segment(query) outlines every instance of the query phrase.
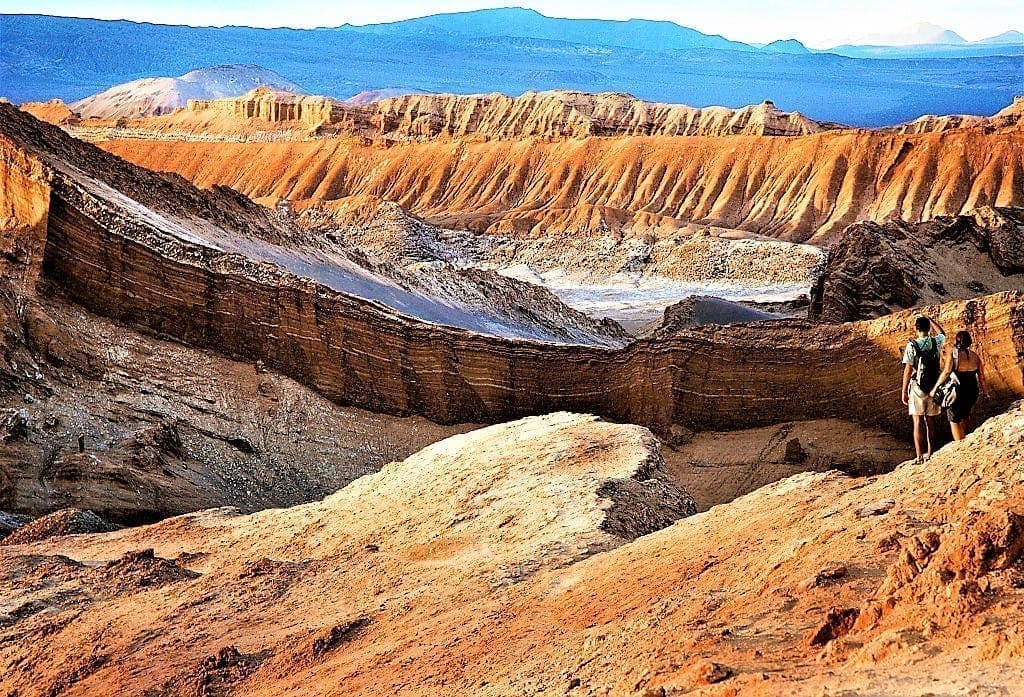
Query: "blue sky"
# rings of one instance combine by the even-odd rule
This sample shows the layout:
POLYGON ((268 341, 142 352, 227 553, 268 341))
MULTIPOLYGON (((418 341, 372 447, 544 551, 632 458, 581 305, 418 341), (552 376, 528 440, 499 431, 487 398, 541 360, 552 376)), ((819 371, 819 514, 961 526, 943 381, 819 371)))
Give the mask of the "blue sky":
POLYGON ((669 20, 732 39, 753 42, 795 37, 814 47, 827 47, 869 34, 898 29, 913 23, 928 21, 956 31, 969 40, 981 39, 1014 28, 1024 30, 1024 0, 977 0, 950 2, 938 0, 858 0, 854 2, 831 2, 824 0, 543 0, 387 0, 380 2, 337 0, 303 0, 293 3, 276 0, 0 0, 0 11, 105 18, 119 18, 175 24, 314 27, 383 22, 435 13, 515 5, 528 6, 550 16, 625 19, 632 17, 669 20))

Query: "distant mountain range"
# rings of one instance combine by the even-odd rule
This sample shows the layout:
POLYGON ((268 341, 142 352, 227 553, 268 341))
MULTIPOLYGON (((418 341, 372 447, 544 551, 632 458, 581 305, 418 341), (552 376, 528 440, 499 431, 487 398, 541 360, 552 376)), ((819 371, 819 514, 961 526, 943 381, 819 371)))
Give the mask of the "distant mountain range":
POLYGON ((1024 33, 1014 30, 1010 30, 995 36, 972 42, 968 41, 954 31, 929 23, 917 23, 895 32, 871 34, 853 42, 852 45, 861 46, 889 46, 900 47, 930 45, 937 45, 961 46, 965 45, 984 46, 993 46, 1013 44, 1024 44, 1024 33))
POLYGON ((758 49, 748 44, 730 40, 718 35, 711 35, 667 21, 632 19, 624 21, 589 19, 569 19, 548 17, 534 10, 522 8, 500 8, 456 13, 448 13, 395 22, 362 26, 346 25, 340 28, 364 33, 398 36, 450 34, 478 37, 496 36, 529 38, 589 45, 598 45, 647 50, 691 49, 696 48, 754 51, 758 49))
POLYGON ((815 119, 871 126, 894 124, 932 113, 992 114, 1024 91, 1024 45, 1013 31, 980 43, 861 47, 841 47, 832 52, 814 52, 792 38, 759 47, 696 31, 670 22, 556 19, 528 10, 511 8, 439 15, 386 24, 308 30, 192 27, 26 15, 0 15, 0 94, 16 102, 58 97, 71 102, 135 79, 182 74, 209 65, 258 64, 313 93, 345 99, 363 92, 383 89, 464 94, 494 92, 517 95, 529 90, 572 89, 590 92, 625 91, 650 101, 737 107, 770 99, 785 111, 798 110, 815 119))
POLYGON ((1019 55, 1024 47, 1024 33, 1012 29, 995 36, 976 41, 968 41, 954 31, 929 23, 918 23, 896 31, 872 34, 861 38, 852 43, 831 48, 826 51, 847 57, 896 58, 951 57, 980 57, 1003 54, 1010 52, 1019 55))
POLYGON ((868 35, 854 42, 855 45, 894 46, 905 46, 929 44, 947 44, 952 45, 968 43, 964 38, 955 32, 930 23, 918 23, 895 32, 879 33, 868 35))
POLYGON ((994 45, 1015 44, 1019 45, 1024 43, 1024 33, 1014 30, 1010 30, 982 41, 979 43, 994 45))

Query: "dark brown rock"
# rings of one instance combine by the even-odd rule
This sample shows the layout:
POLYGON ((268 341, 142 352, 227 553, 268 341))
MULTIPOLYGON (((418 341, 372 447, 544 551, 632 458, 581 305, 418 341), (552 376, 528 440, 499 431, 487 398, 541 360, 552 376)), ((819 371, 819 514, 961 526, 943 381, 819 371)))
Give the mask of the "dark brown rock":
POLYGON ((822 646, 847 634, 853 627, 860 613, 857 608, 831 609, 822 624, 808 635, 806 642, 810 647, 822 646))
POLYGON ((824 271, 812 291, 810 318, 832 322, 842 322, 877 317, 923 304, 975 297, 983 293, 1022 288, 1024 282, 1018 275, 1024 268, 1024 211, 1018 209, 982 207, 970 215, 935 220, 912 225, 897 221, 883 223, 862 222, 849 226, 831 243, 824 271))
POLYGON ((97 533, 110 531, 114 528, 90 511, 74 509, 64 509, 42 517, 24 525, 1 541, 0 545, 11 545, 26 544, 64 535, 97 533))
POLYGON ((793 464, 803 462, 807 459, 808 455, 806 451, 803 448, 798 438, 793 438, 787 441, 786 447, 785 458, 786 462, 793 464))

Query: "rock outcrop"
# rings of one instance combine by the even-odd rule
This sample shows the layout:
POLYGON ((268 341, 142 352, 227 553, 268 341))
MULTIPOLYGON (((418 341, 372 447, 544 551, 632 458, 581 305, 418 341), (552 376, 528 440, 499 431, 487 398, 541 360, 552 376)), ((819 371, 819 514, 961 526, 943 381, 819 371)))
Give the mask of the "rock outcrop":
POLYGON ((692 296, 666 308, 661 322, 657 325, 646 328, 642 335, 649 337, 668 337, 680 331, 711 324, 724 325, 760 322, 771 319, 778 319, 780 315, 759 310, 740 303, 725 300, 710 296, 692 296))
POLYGON ((737 109, 718 107, 703 108, 646 102, 622 93, 592 94, 568 91, 528 92, 517 98, 498 94, 481 96, 431 95, 412 94, 376 101, 373 122, 380 136, 399 139, 435 138, 439 136, 479 136, 502 139, 539 138, 577 138, 591 136, 630 136, 641 135, 696 136, 738 135, 793 136, 818 132, 835 126, 813 121, 800 114, 781 112, 770 101, 737 109))
POLYGON ((61 536, 108 532, 116 529, 104 521, 92 511, 75 509, 63 509, 42 517, 22 526, 0 542, 0 545, 15 545, 26 544, 61 536))
POLYGON ((211 112, 215 114, 240 119, 255 119, 272 123, 297 121, 313 127, 323 124, 338 122, 344 120, 344 110, 340 103, 329 98, 302 94, 261 86, 238 97, 212 100, 189 100, 186 107, 188 112, 211 112))
POLYGON ((961 128, 974 128, 990 130, 1003 129, 1021 129, 1024 125, 1024 97, 1019 96, 1014 99, 1012 104, 990 117, 970 115, 951 115, 947 116, 927 115, 889 130, 902 133, 916 133, 937 132, 961 128))
MULTIPOLYGON (((487 334, 454 324, 458 307, 435 320, 433 300, 417 307, 405 293, 375 297, 350 281, 338 287, 316 267, 299 265, 285 243, 299 233, 287 223, 230 191, 201 192, 178 179, 136 169, 0 104, 7 138, 27 139, 37 169, 50 178, 38 182, 44 222, 41 272, 67 297, 98 314, 234 358, 256 361, 295 379, 337 403, 398 415, 420 414, 438 422, 494 422, 561 409, 594 413, 666 432, 675 423, 694 429, 744 428, 786 420, 837 417, 901 432, 908 426, 891 372, 914 317, 908 311, 871 323, 824 327, 791 321, 751 329, 741 326, 688 332, 664 341, 646 340, 623 346, 585 346, 487 334), (59 156, 72 154, 86 176, 76 175, 59 156), (245 246, 230 232, 245 229, 245 246)), ((1023 392, 1020 291, 929 309, 953 325, 966 321, 989 351, 994 399, 987 408, 998 409, 1023 392)), ((365 266, 357 277, 370 283, 365 266)))
POLYGON ((199 186, 226 185, 269 204, 286 198, 294 204, 353 201, 370 215, 377 207, 366 202, 388 200, 441 227, 530 237, 562 232, 599 234, 603 230, 649 232, 696 224, 754 232, 790 241, 825 243, 855 221, 897 218, 913 223, 968 212, 983 206, 1024 206, 1024 195, 1017 183, 1024 178, 1024 131, 962 129, 913 135, 865 131, 832 131, 795 138, 772 138, 760 136, 587 138, 560 142, 525 140, 474 141, 467 138, 398 144, 385 148, 344 137, 300 142, 235 143, 161 142, 146 138, 103 141, 102 147, 147 168, 178 172, 199 186))
POLYGON ((951 298, 971 298, 994 292, 1024 288, 1024 209, 982 207, 970 215, 940 219, 914 225, 897 222, 878 223, 864 222, 850 226, 831 244, 824 270, 812 292, 811 318, 839 322, 878 317, 918 305, 939 303, 951 298))
POLYGON ((686 496, 662 483, 660 458, 644 430, 563 414, 528 419, 444 441, 312 505, 245 516, 223 510, 200 513, 133 530, 0 548, 0 588, 6 601, 0 619, 0 687, 21 693, 103 694, 119 690, 180 695, 198 685, 236 694, 516 694, 546 692, 672 695, 706 691, 759 696, 782 695, 1010 692, 1017 687, 1024 646, 1020 600, 1024 559, 1023 485, 1024 413, 1020 405, 980 427, 968 440, 942 448, 926 465, 910 464, 871 479, 851 479, 835 472, 800 474, 664 527, 690 510, 686 496), (619 519, 642 523, 624 530, 619 519))
POLYGON ((80 122, 80 116, 71 110, 62 100, 56 99, 46 102, 23 103, 20 109, 43 121, 60 126, 73 126, 80 122))

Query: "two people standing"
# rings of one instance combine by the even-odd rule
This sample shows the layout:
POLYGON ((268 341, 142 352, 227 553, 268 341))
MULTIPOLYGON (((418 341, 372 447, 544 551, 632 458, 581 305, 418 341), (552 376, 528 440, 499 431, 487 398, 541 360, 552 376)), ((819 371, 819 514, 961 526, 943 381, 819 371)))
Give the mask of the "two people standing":
POLYGON ((935 419, 941 412, 941 407, 933 399, 937 388, 945 382, 954 373, 960 381, 956 400, 947 411, 954 440, 962 440, 967 434, 970 413, 981 392, 986 393, 983 360, 977 352, 971 349, 973 341, 968 331, 957 332, 952 351, 945 356, 946 331, 935 319, 922 316, 915 320, 916 337, 907 344, 903 356, 904 367, 902 389, 902 400, 914 422, 914 439, 918 462, 925 461, 931 457, 936 430, 935 419))

